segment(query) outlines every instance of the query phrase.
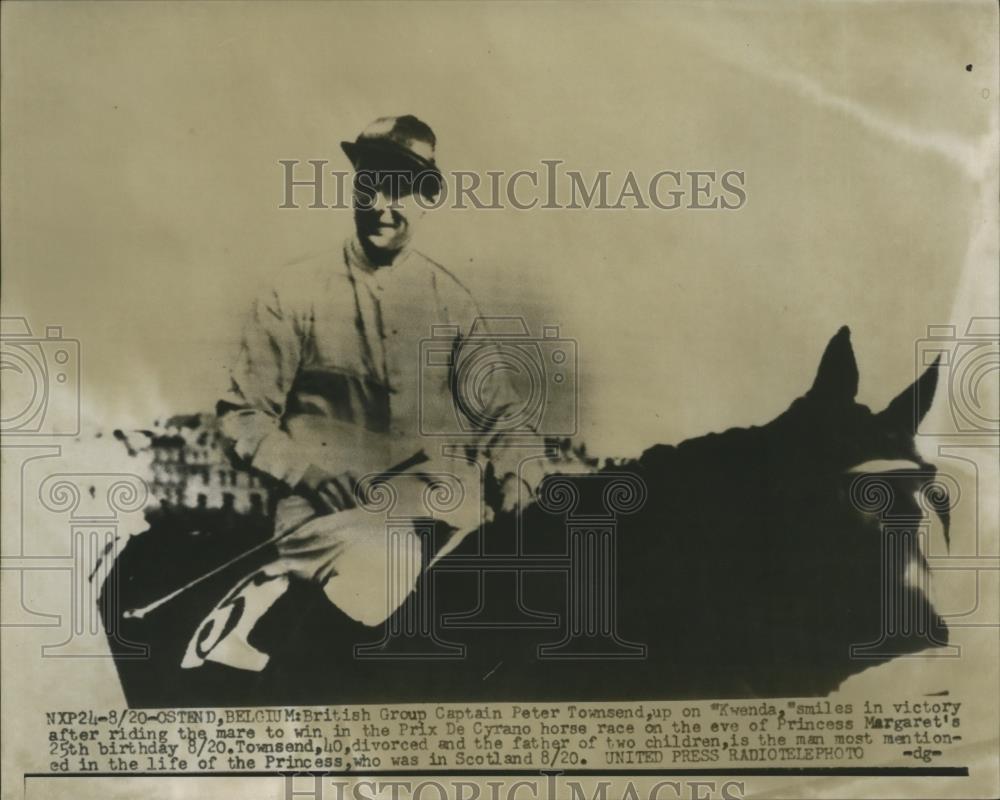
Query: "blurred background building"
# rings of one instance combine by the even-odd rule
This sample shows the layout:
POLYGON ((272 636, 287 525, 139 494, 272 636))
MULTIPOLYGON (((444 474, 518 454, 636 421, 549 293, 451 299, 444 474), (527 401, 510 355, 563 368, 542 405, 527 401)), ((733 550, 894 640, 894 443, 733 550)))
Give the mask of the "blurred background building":
POLYGON ((220 435, 217 418, 211 413, 176 414, 166 419, 154 421, 152 428, 127 432, 117 429, 113 435, 122 442, 132 457, 144 454, 148 457, 150 501, 152 507, 198 510, 223 509, 242 514, 264 514, 268 507, 269 491, 258 475, 235 467, 231 464, 220 435))

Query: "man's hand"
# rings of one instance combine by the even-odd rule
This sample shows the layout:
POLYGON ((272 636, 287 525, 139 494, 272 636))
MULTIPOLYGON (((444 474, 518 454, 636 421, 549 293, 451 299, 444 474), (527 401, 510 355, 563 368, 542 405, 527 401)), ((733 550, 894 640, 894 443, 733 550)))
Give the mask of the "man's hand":
POLYGON ((310 463, 297 486, 292 488, 305 496, 322 510, 330 512, 343 511, 355 507, 357 503, 355 494, 358 478, 351 472, 335 475, 310 463))
POLYGON ((400 472, 405 473, 428 461, 427 457, 421 449, 397 464, 375 467, 371 464, 361 464, 362 469, 345 471, 336 475, 314 464, 309 465, 298 483, 292 489, 305 496, 322 511, 330 512, 346 510, 357 507, 359 500, 358 489, 360 481, 370 476, 381 475, 387 478, 394 473, 400 472))

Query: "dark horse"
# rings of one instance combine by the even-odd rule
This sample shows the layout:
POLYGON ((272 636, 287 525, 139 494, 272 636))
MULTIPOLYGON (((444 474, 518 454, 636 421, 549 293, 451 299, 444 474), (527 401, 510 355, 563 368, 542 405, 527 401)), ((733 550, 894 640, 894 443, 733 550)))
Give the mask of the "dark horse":
POLYGON ((542 484, 538 501, 517 515, 500 515, 424 573, 416 589, 383 629, 366 627, 342 614, 311 582, 296 582, 255 627, 250 641, 272 656, 263 673, 246 672, 211 663, 185 671, 179 667, 185 647, 205 614, 253 565, 275 557, 269 546, 141 619, 122 619, 121 611, 147 602, 270 535, 267 519, 223 521, 193 538, 178 520, 158 519, 123 550, 105 584, 101 603, 124 692, 133 706, 332 704, 339 702, 605 700, 824 695, 870 665, 947 643, 948 630, 921 587, 926 564, 915 536, 886 533, 884 515, 919 522, 926 506, 942 518, 947 536, 948 498, 933 490, 934 469, 916 453, 913 434, 935 394, 936 364, 878 414, 855 402, 859 375, 846 327, 827 345, 812 388, 767 425, 728 431, 646 450, 640 458, 576 476, 551 476, 542 484), (875 474, 853 469, 875 460, 907 461, 906 466, 875 474))

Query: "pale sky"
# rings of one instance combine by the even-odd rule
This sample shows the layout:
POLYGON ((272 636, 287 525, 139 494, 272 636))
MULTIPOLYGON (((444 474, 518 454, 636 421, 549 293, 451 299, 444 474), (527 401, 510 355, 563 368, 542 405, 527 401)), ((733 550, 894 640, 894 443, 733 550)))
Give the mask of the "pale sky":
POLYGON ((712 430, 768 421, 808 387, 825 342, 842 324, 850 324, 861 371, 861 401, 881 407, 913 378, 913 347, 927 327, 990 311, 995 235, 972 253, 970 242, 996 220, 995 195, 982 177, 995 175, 996 99, 983 91, 996 84, 996 13, 992 4, 885 4, 793 3, 576 5, 448 4, 3 4, 3 314, 28 317, 36 332, 53 323, 81 342, 84 413, 93 425, 143 426, 159 415, 211 408, 223 384, 229 349, 254 287, 294 257, 336 244, 349 223, 346 211, 282 210, 281 158, 322 158, 346 168, 338 143, 381 115, 413 113, 430 123, 439 137, 438 160, 444 169, 531 169, 544 158, 562 158, 566 168, 648 176, 662 170, 745 170, 748 202, 740 211, 438 211, 429 217, 417 246, 458 273, 489 312, 528 313, 533 325, 556 324, 578 343, 584 377, 583 438, 603 451, 624 454, 712 430))

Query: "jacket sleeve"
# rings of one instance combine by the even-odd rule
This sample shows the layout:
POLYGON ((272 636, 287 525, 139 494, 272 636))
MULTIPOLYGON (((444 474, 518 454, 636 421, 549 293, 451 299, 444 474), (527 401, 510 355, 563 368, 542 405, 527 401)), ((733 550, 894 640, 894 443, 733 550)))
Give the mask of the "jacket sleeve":
POLYGON ((262 295, 255 300, 243 329, 236 358, 231 370, 230 391, 216 404, 223 436, 230 441, 237 457, 257 469, 293 486, 298 483, 308 466, 308 460, 294 444, 282 426, 287 400, 300 364, 304 334, 301 321, 283 304, 277 293, 272 291, 262 295))
POLYGON ((479 455, 488 460, 495 478, 501 484, 512 478, 517 478, 530 497, 545 474, 544 460, 545 438, 534 428, 532 420, 518 418, 525 406, 530 405, 532 398, 525 397, 511 379, 509 366, 517 362, 505 355, 487 321, 473 303, 476 318, 468 329, 472 335, 463 335, 457 339, 452 363, 455 370, 452 381, 454 399, 459 407, 475 410, 474 418, 467 416, 471 427, 478 431, 477 450, 479 455))

